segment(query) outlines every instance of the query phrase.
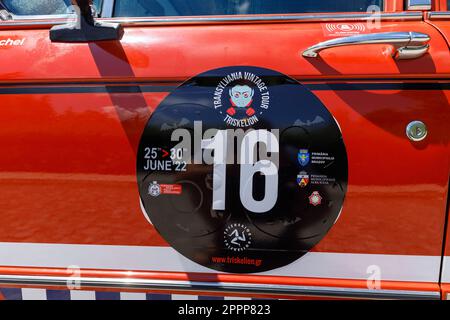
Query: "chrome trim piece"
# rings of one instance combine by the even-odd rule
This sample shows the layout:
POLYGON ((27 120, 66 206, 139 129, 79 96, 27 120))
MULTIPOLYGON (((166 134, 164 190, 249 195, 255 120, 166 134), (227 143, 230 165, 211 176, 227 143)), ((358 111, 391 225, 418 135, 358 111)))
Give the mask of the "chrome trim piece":
MULTIPOLYGON (((259 16, 260 15, 249 16, 211 17, 176 17, 154 18, 150 17, 138 18, 109 18, 103 19, 107 22, 123 23, 125 25, 156 24, 170 25, 171 24, 184 24, 221 23, 237 23, 241 22, 246 23, 255 23, 299 22, 316 22, 339 21, 365 21, 374 19, 373 14, 364 13, 360 14, 326 14, 304 15, 281 15, 259 16)), ((66 20, 61 20, 54 16, 28 16, 24 18, 16 16, 14 21, 0 22, 0 26, 48 26, 66 23, 66 20)), ((406 21, 417 21, 422 20, 422 13, 418 12, 403 12, 399 13, 381 13, 379 18, 383 21, 395 20, 406 21)), ((65 15, 61 18, 66 18, 69 16, 65 15)))
POLYGON ((433 20, 445 20, 450 19, 450 11, 446 11, 448 12, 429 12, 428 15, 428 19, 433 20))
POLYGON ((104 18, 111 18, 113 14, 114 2, 113 0, 103 0, 102 12, 101 17, 104 18))
POLYGON ((440 292, 436 291, 421 291, 347 288, 311 286, 282 285, 240 283, 208 282, 156 280, 129 278, 97 278, 75 277, 30 276, 0 275, 0 284, 15 285, 52 286, 64 286, 78 284, 84 288, 88 287, 103 288, 126 289, 187 291, 205 292, 251 294, 258 294, 298 296, 334 297, 349 298, 380 299, 429 299, 431 300, 440 299, 440 292))
MULTIPOLYGON (((123 23, 171 23, 214 22, 269 22, 275 21, 290 22, 316 22, 339 21, 365 21, 374 19, 373 14, 363 13, 359 13, 355 14, 321 14, 299 15, 267 15, 263 16, 257 15, 218 17, 211 17, 207 16, 197 17, 171 17, 157 18, 151 17, 137 18, 113 18, 117 21, 123 23)), ((422 18, 422 14, 417 12, 404 12, 400 13, 380 13, 380 20, 394 20, 398 19, 403 20, 419 20, 422 18)))
POLYGON ((412 59, 420 57, 428 51, 429 47, 430 36, 426 34, 417 32, 389 32, 385 33, 379 33, 365 34, 339 38, 334 39, 319 43, 306 49, 302 54, 305 58, 316 58, 322 50, 336 47, 357 45, 374 44, 385 44, 392 45, 394 48, 393 57, 397 59, 412 59))
POLYGON ((407 0, 406 6, 407 10, 431 10, 431 0, 407 0))
POLYGON ((14 21, 15 21, 42 20, 47 20, 49 21, 63 19, 71 18, 75 18, 77 14, 73 13, 69 13, 67 14, 44 15, 19 15, 11 14, 13 21, 10 22, 14 23, 14 21))

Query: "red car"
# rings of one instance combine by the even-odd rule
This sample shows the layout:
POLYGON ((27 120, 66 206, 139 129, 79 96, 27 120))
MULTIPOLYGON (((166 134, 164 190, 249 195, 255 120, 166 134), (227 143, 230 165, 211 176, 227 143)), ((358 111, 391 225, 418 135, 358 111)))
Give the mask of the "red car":
POLYGON ((269 298, 298 299, 308 297, 414 299, 446 299, 450 289, 448 219, 450 156, 450 0, 355 0, 349 1, 201 0, 98 0, 91 4, 86 0, 0 0, 0 297, 7 299, 234 299, 269 298))

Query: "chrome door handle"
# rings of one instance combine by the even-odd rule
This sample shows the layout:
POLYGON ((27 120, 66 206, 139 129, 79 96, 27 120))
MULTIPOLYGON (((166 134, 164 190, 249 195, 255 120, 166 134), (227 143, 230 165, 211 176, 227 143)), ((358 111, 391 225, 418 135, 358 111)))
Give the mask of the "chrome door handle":
POLYGON ((392 45, 394 48, 393 57, 396 59, 412 59, 420 57, 428 51, 429 47, 430 36, 426 34, 417 32, 388 32, 386 33, 377 33, 352 36, 334 39, 319 43, 305 50, 302 55, 307 58, 316 58, 322 50, 336 47, 345 46, 369 44, 383 44, 392 45))

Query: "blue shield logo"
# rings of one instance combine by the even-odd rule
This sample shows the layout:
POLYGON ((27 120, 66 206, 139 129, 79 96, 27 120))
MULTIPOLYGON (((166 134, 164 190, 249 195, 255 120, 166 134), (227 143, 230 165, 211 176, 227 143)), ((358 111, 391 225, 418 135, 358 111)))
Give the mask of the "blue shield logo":
POLYGON ((305 166, 309 164, 310 160, 310 154, 308 150, 306 149, 300 149, 298 153, 298 161, 300 165, 304 167, 305 166))

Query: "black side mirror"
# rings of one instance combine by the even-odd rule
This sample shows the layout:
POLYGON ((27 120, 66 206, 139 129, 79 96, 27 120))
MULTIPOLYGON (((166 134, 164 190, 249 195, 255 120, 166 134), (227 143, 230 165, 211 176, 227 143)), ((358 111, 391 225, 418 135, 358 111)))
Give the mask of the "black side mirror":
POLYGON ((123 28, 118 24, 108 23, 95 21, 91 7, 91 0, 72 0, 73 3, 76 9, 77 17, 77 21, 72 22, 62 25, 52 27, 50 31, 50 38, 52 42, 87 42, 113 40, 120 40, 123 35, 123 28))

